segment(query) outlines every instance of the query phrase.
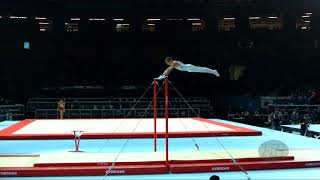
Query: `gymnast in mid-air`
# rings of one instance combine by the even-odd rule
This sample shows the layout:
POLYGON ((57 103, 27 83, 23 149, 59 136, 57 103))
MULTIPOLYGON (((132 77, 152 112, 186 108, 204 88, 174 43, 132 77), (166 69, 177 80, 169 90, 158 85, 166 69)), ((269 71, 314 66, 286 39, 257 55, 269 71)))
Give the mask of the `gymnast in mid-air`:
POLYGON ((157 78, 154 79, 158 80, 162 80, 168 77, 169 73, 174 69, 176 69, 182 71, 192 72, 203 73, 207 73, 216 75, 218 77, 220 76, 217 70, 213 70, 209 68, 205 67, 195 66, 191 64, 185 64, 180 61, 173 60, 171 57, 166 57, 165 59, 165 63, 170 66, 157 78))

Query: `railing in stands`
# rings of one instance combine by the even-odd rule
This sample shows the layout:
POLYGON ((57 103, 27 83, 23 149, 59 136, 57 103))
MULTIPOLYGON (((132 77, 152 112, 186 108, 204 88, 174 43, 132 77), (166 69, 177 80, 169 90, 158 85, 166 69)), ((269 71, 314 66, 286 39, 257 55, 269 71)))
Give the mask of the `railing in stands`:
MULTIPOLYGON (((108 98, 29 98, 29 101, 27 102, 57 102, 61 99, 63 99, 67 102, 74 102, 91 101, 121 101, 119 102, 134 101, 134 102, 138 101, 139 97, 130 97, 126 98, 120 97, 110 97, 108 98)), ((208 101, 208 98, 204 97, 189 97, 185 99, 188 101, 208 101)), ((172 97, 168 99, 171 100, 177 100, 175 101, 182 100, 182 99, 178 97, 172 97)), ((152 100, 152 97, 148 98, 142 98, 141 100, 149 101, 152 100)), ((165 99, 163 98, 158 98, 161 99, 165 99)))
POLYGON ((0 105, 0 120, 15 119, 20 119, 24 117, 24 105, 20 104, 17 104, 13 105, 0 105))
MULTIPOLYGON (((145 109, 151 101, 150 101, 143 100, 138 102, 136 101, 75 101, 77 102, 67 101, 66 104, 66 109, 129 109, 134 106, 139 109, 145 109)), ((30 113, 35 113, 36 108, 37 109, 56 109, 57 107, 57 102, 28 102, 27 107, 27 112, 30 113)), ((197 108, 201 109, 201 116, 205 117, 209 115, 210 105, 210 101, 189 101, 190 106, 193 108, 197 108)), ((180 100, 176 101, 174 100, 169 102, 170 108, 174 108, 179 109, 188 108, 188 106, 184 101, 180 100)), ((164 108, 165 102, 165 101, 161 99, 157 101, 157 106, 160 108, 164 108)))
MULTIPOLYGON (((81 118, 79 119, 88 118, 134 118, 132 117, 142 118, 153 117, 153 110, 152 108, 147 110, 142 108, 140 109, 133 109, 135 110, 127 109, 67 109, 64 115, 64 118, 81 118)), ((194 117, 198 116, 192 111, 194 110, 197 114, 201 114, 201 112, 200 108, 191 109, 187 108, 170 108, 170 117, 194 117)), ((55 109, 36 109, 35 112, 35 117, 41 119, 52 119, 59 118, 59 114, 57 110, 55 109)), ((164 108, 159 108, 157 112, 159 118, 160 117, 164 117, 165 111, 164 113, 164 108)))
POLYGON ((306 105, 296 104, 270 104, 267 106, 274 108, 275 111, 288 110, 307 109, 305 110, 309 109, 313 109, 320 108, 320 105, 310 105, 304 104, 306 105))

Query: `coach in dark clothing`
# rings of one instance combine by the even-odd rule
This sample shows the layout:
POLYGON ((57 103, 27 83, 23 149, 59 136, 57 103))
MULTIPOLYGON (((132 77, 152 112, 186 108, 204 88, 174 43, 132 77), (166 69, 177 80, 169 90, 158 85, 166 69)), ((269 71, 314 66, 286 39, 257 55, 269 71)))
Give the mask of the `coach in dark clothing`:
POLYGON ((305 117, 301 119, 300 126, 300 134, 304 136, 305 135, 306 135, 308 128, 309 126, 308 121, 305 117))

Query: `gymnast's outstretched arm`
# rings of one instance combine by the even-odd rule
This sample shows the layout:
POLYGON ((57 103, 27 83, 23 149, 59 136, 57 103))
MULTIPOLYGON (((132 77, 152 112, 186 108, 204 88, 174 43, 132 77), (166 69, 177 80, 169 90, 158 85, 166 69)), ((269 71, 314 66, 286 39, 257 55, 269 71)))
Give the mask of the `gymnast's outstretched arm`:
POLYGON ((162 80, 166 78, 167 78, 167 77, 171 71, 175 68, 173 65, 172 63, 158 78, 154 78, 158 80, 162 80))
POLYGON ((174 63, 173 62, 162 74, 162 75, 167 76, 169 75, 171 71, 175 68, 174 63))
POLYGON ((180 63, 177 61, 172 61, 172 63, 170 63, 169 67, 164 71, 162 75, 168 76, 172 70, 180 66, 180 63))
POLYGON ((162 74, 163 75, 161 75, 157 78, 155 79, 160 80, 165 79, 170 73, 172 70, 179 66, 179 63, 176 61, 172 61, 169 66, 162 74))

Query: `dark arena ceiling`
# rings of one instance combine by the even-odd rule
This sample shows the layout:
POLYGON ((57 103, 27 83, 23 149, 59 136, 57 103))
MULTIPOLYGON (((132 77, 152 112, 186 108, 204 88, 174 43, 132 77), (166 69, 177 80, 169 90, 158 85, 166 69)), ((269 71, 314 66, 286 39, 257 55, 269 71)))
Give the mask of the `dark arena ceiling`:
POLYGON ((130 16, 135 15, 196 15, 219 14, 252 13, 278 13, 290 11, 294 11, 297 13, 307 10, 315 12, 316 9, 320 7, 320 0, 27 0, 0 0, 0 12, 5 15, 16 14, 21 14, 30 16, 35 15, 41 15, 54 16, 63 14, 64 15, 75 15, 79 16, 96 15, 126 15, 130 16))

